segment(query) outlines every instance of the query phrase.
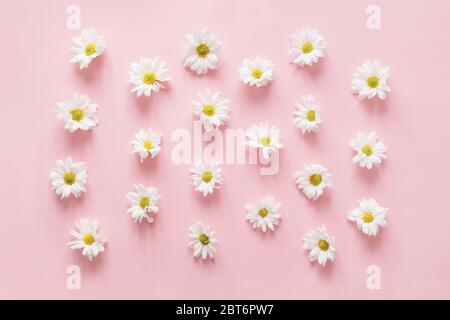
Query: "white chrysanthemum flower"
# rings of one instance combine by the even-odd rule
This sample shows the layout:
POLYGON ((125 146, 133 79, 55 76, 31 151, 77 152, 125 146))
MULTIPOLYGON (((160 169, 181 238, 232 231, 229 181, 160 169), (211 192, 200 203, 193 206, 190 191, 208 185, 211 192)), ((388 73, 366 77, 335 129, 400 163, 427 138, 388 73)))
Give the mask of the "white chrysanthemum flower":
POLYGON ((296 110, 293 114, 295 118, 294 122, 297 128, 301 129, 302 133, 305 134, 305 132, 318 132, 319 128, 319 125, 322 121, 321 116, 322 110, 319 104, 317 104, 313 96, 309 95, 302 98, 302 104, 295 104, 296 110))
POLYGON ((222 171, 218 164, 212 160, 208 162, 202 162, 196 163, 190 171, 190 175, 191 181, 194 186, 196 191, 201 192, 206 197, 209 193, 213 193, 214 189, 218 189, 223 182, 222 177, 222 171))
POLYGON ((67 102, 63 102, 57 103, 57 108, 55 111, 57 115, 57 119, 64 120, 65 124, 65 129, 72 133, 79 129, 85 131, 94 128, 98 123, 98 119, 96 115, 97 111, 97 105, 91 103, 89 97, 85 95, 78 93, 74 93, 73 98, 67 102))
POLYGON ((188 244, 190 248, 192 248, 194 252, 194 256, 198 258, 200 257, 204 260, 208 257, 213 259, 216 251, 216 247, 218 243, 218 240, 215 235, 215 232, 208 226, 203 225, 200 221, 198 223, 190 227, 189 237, 191 240, 188 244))
POLYGON ((76 197, 80 197, 81 193, 86 191, 87 175, 87 168, 83 162, 73 162, 71 157, 68 157, 64 160, 58 160, 56 163, 56 168, 51 169, 50 175, 52 190, 55 190, 56 194, 62 199, 68 197, 71 193, 76 197))
POLYGON ((289 52, 293 63, 300 65, 302 68, 305 65, 311 66, 315 63, 317 63, 319 58, 323 57, 326 49, 326 44, 323 36, 319 34, 316 30, 312 30, 306 27, 299 30, 297 30, 295 34, 291 36, 291 48, 289 52))
POLYGON ((320 197, 323 193, 326 187, 332 187, 331 175, 325 167, 319 164, 306 164, 303 171, 299 172, 294 175, 295 181, 298 187, 305 195, 309 199, 315 200, 320 197))
POLYGON ((146 130, 144 129, 140 129, 131 142, 132 148, 132 153, 138 153, 140 157, 141 163, 150 155, 152 159, 158 155, 161 150, 161 145, 160 147, 162 137, 160 133, 155 132, 150 128, 146 130))
POLYGON ((281 204, 274 201, 273 197, 268 196, 255 204, 247 204, 245 208, 247 212, 246 218, 251 224, 253 229, 260 229, 264 232, 266 232, 267 228, 274 232, 276 226, 278 225, 282 217, 279 211, 281 204))
POLYGON ((164 88, 163 83, 171 80, 168 74, 168 70, 165 62, 156 57, 152 59, 141 58, 139 63, 131 63, 131 69, 129 72, 129 81, 133 86, 131 92, 135 92, 139 98, 142 94, 146 96, 151 96, 151 92, 159 92, 161 88, 164 88))
POLYGON ((351 89, 353 94, 358 94, 360 100, 370 99, 377 95, 380 99, 384 100, 386 97, 386 93, 391 91, 391 90, 387 83, 387 79, 390 74, 390 66, 384 66, 377 60, 373 61, 364 63, 362 67, 359 67, 353 75, 352 85, 351 89))
POLYGON ((127 212, 130 213, 135 222, 141 222, 145 218, 150 223, 154 222, 154 218, 150 214, 152 213, 157 214, 159 211, 158 202, 161 197, 158 192, 158 189, 154 187, 146 187, 142 184, 133 185, 136 192, 129 192, 126 197, 128 201, 130 207, 127 212))
POLYGON ((243 63, 239 70, 239 77, 242 82, 251 86, 256 85, 256 87, 266 86, 272 80, 274 68, 274 64, 270 60, 257 57, 254 60, 244 59, 243 63))
POLYGON ((91 61, 102 54, 106 46, 105 38, 101 35, 94 29, 84 29, 82 32, 81 37, 74 37, 72 40, 73 45, 70 48, 70 63, 79 63, 80 69, 87 68, 91 61))
POLYGON ((71 230, 70 233, 76 239, 66 244, 72 249, 82 249, 82 255, 89 259, 91 261, 100 253, 101 253, 105 250, 104 245, 108 240, 102 237, 97 234, 98 225, 98 221, 96 220, 81 219, 79 223, 75 223, 78 230, 79 231, 71 230))
POLYGON ((273 125, 270 129, 267 123, 261 123, 258 125, 253 125, 246 133, 248 139, 245 143, 250 147, 260 149, 265 160, 270 160, 272 153, 277 151, 279 149, 283 148, 283 145, 280 141, 280 137, 279 130, 273 125))
POLYGON ((213 93, 208 90, 203 94, 199 94, 199 101, 191 101, 194 105, 194 114, 198 116, 200 121, 203 125, 205 131, 209 131, 213 129, 217 129, 229 120, 229 114, 230 110, 229 105, 229 100, 221 99, 220 96, 220 92, 213 93))
POLYGON ((387 208, 382 207, 373 199, 364 199, 359 202, 359 206, 353 210, 349 213, 347 219, 353 222, 356 222, 358 229, 362 230, 366 234, 370 236, 375 236, 378 232, 380 227, 384 227, 387 226, 386 216, 387 208))
POLYGON ((358 163, 362 167, 366 167, 367 169, 371 169, 373 165, 380 166, 383 159, 388 159, 386 154, 387 148, 382 140, 377 138, 377 133, 373 131, 368 134, 368 135, 360 132, 355 140, 351 141, 350 145, 353 150, 358 153, 353 157, 353 163, 358 163))
POLYGON ((186 35, 185 39, 184 54, 184 66, 189 68, 199 75, 207 73, 209 69, 213 70, 217 68, 218 56, 221 47, 221 43, 217 39, 215 35, 205 28, 204 30, 199 31, 186 35))
POLYGON ((304 245, 304 249, 309 250, 309 260, 312 262, 317 261, 321 265, 325 267, 327 260, 334 261, 336 257, 335 237, 328 234, 324 225, 308 232, 303 239, 304 245))

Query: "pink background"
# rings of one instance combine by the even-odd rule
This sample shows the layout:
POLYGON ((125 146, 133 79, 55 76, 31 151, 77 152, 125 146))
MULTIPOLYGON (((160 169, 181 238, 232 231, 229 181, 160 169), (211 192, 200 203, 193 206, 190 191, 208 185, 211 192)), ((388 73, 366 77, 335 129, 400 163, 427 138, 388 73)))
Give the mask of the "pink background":
POLYGON ((11 1, 3 5, 0 20, 2 46, 0 63, 2 96, 1 103, 1 229, 0 298, 206 298, 450 298, 448 182, 450 178, 448 84, 450 45, 444 33, 450 29, 450 5, 448 1, 376 1, 382 12, 382 29, 377 31, 366 29, 366 8, 375 1, 197 1, 11 1), (206 200, 188 183, 189 165, 172 164, 170 133, 177 128, 192 129, 192 97, 205 88, 220 90, 231 102, 231 118, 228 128, 247 128, 263 119, 280 127, 283 138, 280 169, 276 176, 261 176, 253 165, 224 165, 224 188, 206 200), (81 31, 66 29, 66 9, 71 3, 81 7, 82 27, 94 27, 107 37, 107 51, 84 72, 68 62, 69 41, 81 31), (209 27, 224 44, 218 70, 200 78, 183 67, 181 46, 184 35, 203 27, 209 27), (353 71, 366 60, 377 58, 393 68, 389 82, 393 91, 385 102, 360 103, 349 91, 353 71), (148 99, 136 99, 126 78, 130 62, 158 55, 167 61, 172 81, 169 89, 148 99), (92 132, 71 134, 63 130, 63 123, 54 118, 55 103, 68 99, 76 90, 88 94, 99 107, 100 125, 92 132), (60 200, 50 188, 48 175, 56 160, 70 155, 88 166, 88 191, 78 199, 60 200), (311 69, 302 69, 288 63, 289 35, 302 26, 317 28, 329 43, 325 59, 311 69), (70 230, 81 217, 99 218, 101 233, 109 238, 106 252, 92 263, 66 247, 70 230), (376 130, 387 144, 389 158, 381 168, 369 172, 352 164, 348 143, 359 130, 376 130), (389 226, 374 239, 368 239, 344 218, 362 197, 373 197, 389 209, 389 226), (124 195, 138 182, 158 187, 162 196, 159 215, 153 225, 132 223, 124 195), (269 193, 282 203, 283 219, 276 233, 263 235, 253 231, 245 219, 244 205, 269 193), (295 187, 292 175, 307 162, 320 162, 333 173, 334 188, 317 202, 308 201, 295 187), (300 244, 304 233, 323 223, 337 239, 337 260, 324 269, 310 263, 300 244), (277 67, 271 87, 256 91, 239 83, 236 70, 244 58, 259 55, 271 59, 277 67), (199 220, 214 227, 220 240, 216 261, 204 263, 195 260, 187 246, 188 227, 199 220), (324 108, 324 122, 318 135, 303 136, 293 125, 292 107, 304 94, 313 94, 324 108), (137 156, 130 154, 129 140, 140 127, 151 127, 164 133, 162 153, 154 160, 140 164, 137 156), (75 263, 82 269, 82 290, 68 290, 66 268, 75 263), (366 268, 375 263, 382 271, 382 290, 368 290, 366 268))

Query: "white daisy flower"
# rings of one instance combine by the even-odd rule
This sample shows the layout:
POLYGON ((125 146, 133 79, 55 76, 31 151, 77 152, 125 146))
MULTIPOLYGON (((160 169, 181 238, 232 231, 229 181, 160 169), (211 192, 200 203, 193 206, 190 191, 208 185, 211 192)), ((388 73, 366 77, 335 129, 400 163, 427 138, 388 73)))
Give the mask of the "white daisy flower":
POLYGON ((277 151, 279 149, 283 148, 283 144, 280 142, 280 138, 279 131, 275 126, 269 127, 267 123, 261 123, 258 125, 254 125, 248 130, 246 134, 248 139, 245 143, 250 147, 260 149, 265 160, 270 160, 272 153, 277 151))
POLYGON ((251 224, 253 229, 260 229, 264 232, 266 232, 267 228, 274 232, 276 226, 278 225, 282 217, 279 211, 281 204, 274 201, 273 197, 268 196, 255 204, 247 204, 245 208, 247 212, 246 218, 251 224))
POLYGON ((85 95, 78 93, 74 93, 73 98, 67 102, 63 102, 57 103, 57 108, 55 111, 57 115, 57 119, 64 120, 65 124, 65 129, 72 133, 79 129, 85 131, 94 128, 98 123, 98 119, 96 115, 97 111, 97 105, 91 103, 89 97, 85 95))
POLYGON ((146 187, 142 184, 133 185, 136 192, 129 192, 126 197, 128 201, 130 207, 127 212, 130 213, 135 222, 141 222, 145 218, 150 224, 154 221, 153 217, 148 214, 152 213, 157 214, 159 211, 158 202, 161 197, 158 192, 158 189, 153 187, 146 187))
POLYGON ((380 166, 383 159, 388 159, 386 154, 387 148, 382 140, 377 138, 377 133, 373 131, 368 134, 368 135, 360 132, 355 140, 351 141, 350 145, 353 150, 358 153, 353 157, 353 163, 358 163, 362 167, 366 167, 367 169, 371 169, 373 165, 380 166))
POLYGON ((353 75, 352 85, 351 89, 353 94, 358 94, 360 100, 370 99, 377 95, 380 99, 384 100, 386 97, 386 93, 391 91, 391 90, 387 83, 387 79, 390 74, 390 66, 384 66, 377 60, 373 61, 364 63, 362 67, 359 67, 353 75))
POLYGON ((56 163, 56 168, 51 169, 50 176, 51 184, 52 188, 61 199, 65 198, 72 194, 76 197, 80 197, 81 193, 86 191, 87 175, 87 168, 83 162, 73 162, 71 157, 68 157, 64 160, 58 160, 56 163))
POLYGON ((376 236, 378 232, 380 227, 384 227, 388 225, 386 218, 386 213, 388 209, 382 207, 373 199, 364 199, 359 202, 359 206, 353 210, 349 213, 347 219, 353 222, 356 222, 358 229, 362 230, 366 235, 372 236, 376 236))
POLYGON ((326 44, 323 36, 319 34, 316 30, 312 30, 306 27, 299 30, 297 30, 295 34, 291 36, 291 48, 289 52, 292 59, 292 63, 299 64, 302 68, 305 65, 312 66, 313 64, 318 62, 318 59, 323 57, 326 49, 326 44))
POLYGON ((206 74, 209 69, 213 70, 217 68, 218 56, 222 43, 217 40, 216 36, 206 29, 186 35, 185 39, 184 54, 184 66, 189 68, 199 75, 206 74))
POLYGON ((150 128, 146 130, 141 128, 136 134, 134 139, 130 142, 132 146, 132 153, 138 153, 140 157, 141 163, 150 155, 152 159, 158 155, 161 150, 161 145, 160 147, 162 137, 160 133, 155 132, 150 128))
POLYGON ((82 32, 81 37, 74 37, 72 40, 73 45, 70 48, 70 63, 79 63, 80 69, 87 68, 91 61, 102 54, 106 46, 105 37, 99 34, 96 30, 92 28, 93 29, 84 29, 82 32))
POLYGON ((218 189, 223 182, 222 177, 222 171, 218 164, 212 160, 208 162, 202 162, 196 163, 194 167, 190 171, 190 175, 191 181, 196 191, 201 192, 206 197, 209 193, 213 193, 214 189, 218 189))
POLYGON ((332 187, 331 175, 325 167, 319 164, 306 164, 303 171, 299 172, 294 175, 295 181, 298 187, 305 195, 309 199, 315 200, 320 197, 323 193, 326 187, 332 187))
POLYGON ((199 101, 191 101, 194 105, 194 114, 199 117, 199 121, 203 124, 205 131, 209 131, 213 129, 218 129, 222 125, 226 123, 229 119, 229 114, 230 110, 229 105, 229 100, 221 99, 220 96, 220 92, 213 93, 208 90, 203 94, 199 94, 199 101))
POLYGON ((198 223, 190 227, 189 237, 191 240, 188 244, 190 248, 192 248, 194 252, 194 256, 198 258, 200 257, 204 260, 208 257, 213 259, 216 251, 216 247, 218 243, 218 240, 215 235, 215 232, 208 226, 203 225, 200 221, 198 223))
POLYGON ((307 96, 302 98, 302 104, 295 104, 296 111, 293 114, 295 118, 294 120, 295 126, 301 130, 303 134, 312 132, 318 132, 319 129, 319 125, 322 121, 321 116, 322 110, 319 104, 316 103, 314 98, 311 94, 307 96))
POLYGON ((274 64, 270 60, 257 57, 254 60, 244 59, 243 63, 239 70, 239 75, 240 81, 251 86, 256 85, 256 87, 266 86, 272 80, 274 68, 274 64))
POLYGON ((309 260, 312 262, 317 261, 321 265, 325 267, 327 260, 334 261, 336 257, 335 238, 334 236, 330 236, 324 226, 322 226, 308 232, 303 239, 304 245, 304 249, 309 250, 309 260))
POLYGON ((161 88, 164 88, 163 83, 171 80, 168 74, 168 70, 166 67, 166 62, 162 61, 158 57, 151 59, 141 58, 139 63, 131 63, 131 69, 129 72, 129 81, 133 86, 131 92, 136 92, 138 98, 143 94, 150 97, 152 92, 159 92, 161 88))
POLYGON ((71 230, 70 234, 76 239, 66 244, 72 249, 82 249, 82 255, 89 259, 91 261, 100 253, 101 253, 105 250, 104 245, 108 240, 97 234, 98 224, 98 220, 81 219, 79 223, 75 223, 78 230, 79 231, 71 230))

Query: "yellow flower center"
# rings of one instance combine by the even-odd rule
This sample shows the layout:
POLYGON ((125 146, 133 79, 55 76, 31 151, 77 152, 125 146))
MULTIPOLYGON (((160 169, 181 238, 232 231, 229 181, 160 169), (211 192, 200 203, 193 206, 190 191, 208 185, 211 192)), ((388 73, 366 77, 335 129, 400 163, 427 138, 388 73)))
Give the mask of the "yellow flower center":
POLYGON ((206 234, 202 233, 203 234, 200 234, 199 238, 198 238, 201 244, 204 245, 208 245, 209 243, 209 238, 206 234))
POLYGON ((157 78, 156 74, 150 71, 145 73, 144 72, 143 79, 144 84, 150 85, 154 84, 157 80, 157 78))
POLYGON ((362 215, 362 219, 364 222, 365 223, 370 223, 374 220, 374 216, 373 216, 372 212, 368 212, 370 211, 366 212, 362 215))
POLYGON ((85 54, 88 56, 92 55, 92 54, 96 53, 96 45, 93 43, 88 43, 85 48, 85 54))
POLYGON ((207 44, 201 43, 203 44, 200 44, 196 47, 196 51, 198 55, 202 58, 204 58, 209 54, 210 50, 207 44))
POLYGON ((140 206, 143 210, 144 209, 148 206, 149 206, 151 202, 149 197, 142 197, 140 200, 140 206))
POLYGON ((258 214, 263 218, 267 216, 269 212, 268 211, 266 208, 261 208, 263 209, 260 209, 258 214))
POLYGON ((314 186, 319 186, 322 181, 322 177, 321 175, 316 173, 317 174, 312 174, 309 178, 310 184, 312 184, 314 186))
POLYGON ((92 245, 95 241, 95 240, 94 236, 90 233, 87 233, 83 235, 83 241, 85 245, 92 245))
POLYGON ((306 116, 307 120, 311 122, 315 121, 315 111, 313 110, 311 110, 307 112, 306 116))
POLYGON ((215 115, 215 106, 211 104, 205 104, 203 107, 203 113, 208 116, 211 117, 215 115))
POLYGON ((151 150, 153 148, 153 144, 151 140, 145 140, 143 144, 144 148, 148 150, 151 150))
POLYGON ((76 176, 73 172, 69 171, 65 173, 63 179, 66 185, 72 185, 76 180, 76 176))
POLYGON ((79 122, 84 119, 84 112, 79 108, 75 108, 71 110, 70 113, 72 117, 72 120, 79 122))
POLYGON ((369 145, 364 145, 361 150, 365 155, 369 157, 370 156, 372 155, 373 151, 371 146, 369 145))
POLYGON ((203 182, 208 183, 211 181, 213 176, 211 172, 209 171, 205 171, 202 175, 202 180, 203 182))
POLYGON ((258 79, 260 79, 263 74, 263 71, 261 69, 257 68, 253 69, 251 74, 253 78, 258 79))
POLYGON ((312 43, 308 42, 305 42, 302 47, 302 49, 301 49, 304 54, 307 54, 313 51, 314 47, 313 47, 312 43))
POLYGON ((259 144, 262 144, 264 146, 269 146, 271 142, 271 140, 270 136, 263 136, 258 139, 259 144))
POLYGON ((326 240, 320 239, 318 242, 318 247, 323 251, 327 251, 329 248, 329 244, 326 240))
POLYGON ((373 89, 378 87, 379 83, 379 78, 376 76, 372 76, 367 79, 367 84, 370 88, 374 88, 373 89))

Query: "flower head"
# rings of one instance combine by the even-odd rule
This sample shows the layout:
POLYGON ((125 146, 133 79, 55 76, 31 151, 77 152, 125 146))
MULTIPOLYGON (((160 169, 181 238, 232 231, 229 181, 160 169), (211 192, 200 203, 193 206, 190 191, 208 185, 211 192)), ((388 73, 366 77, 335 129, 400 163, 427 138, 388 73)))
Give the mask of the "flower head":
POLYGON ((89 97, 86 96, 79 93, 75 93, 72 99, 66 102, 57 103, 57 108, 55 111, 57 115, 57 119, 63 120, 65 124, 64 128, 72 133, 79 129, 85 131, 94 128, 98 123, 98 119, 96 115, 97 111, 97 105, 91 103, 89 97))
POLYGON ((268 229, 274 231, 276 226, 278 225, 282 217, 279 211, 281 204, 274 201, 273 197, 268 196, 254 204, 247 204, 245 208, 247 213, 246 218, 251 224, 253 229, 261 229, 264 233, 268 229))
POLYGON ((86 191, 87 175, 87 168, 83 162, 73 162, 71 157, 68 157, 64 160, 58 160, 56 163, 56 167, 51 170, 50 175, 51 184, 52 188, 61 199, 65 198, 72 194, 76 197, 80 197, 81 193, 86 191))
POLYGON ((319 129, 319 125, 322 121, 321 116, 322 110, 319 104, 317 104, 313 96, 309 95, 302 98, 302 104, 295 104, 296 109, 297 110, 293 113, 295 117, 294 122, 297 128, 301 129, 302 133, 305 134, 305 132, 317 132, 319 129))
POLYGON ((284 147, 280 141, 280 137, 279 130, 275 126, 269 127, 268 123, 261 123, 258 125, 254 125, 248 130, 246 134, 248 139, 247 139, 246 143, 249 147, 254 148, 261 150, 264 160, 270 160, 273 153, 284 147))
POLYGON ((382 65, 377 59, 373 61, 364 63, 362 67, 359 67, 353 75, 352 85, 351 89, 353 94, 357 94, 361 100, 370 99, 376 96, 383 100, 386 98, 386 93, 391 91, 387 83, 387 79, 390 74, 390 67, 382 65))
POLYGON ((108 241, 97 234, 98 224, 97 220, 81 219, 79 223, 76 223, 77 230, 71 230, 70 233, 75 239, 67 244, 71 249, 82 249, 82 255, 89 259, 91 261, 100 253, 104 252, 104 244, 108 241))
POLYGON ((131 69, 129 72, 129 81, 133 86, 131 92, 135 92, 139 98, 142 94, 146 96, 151 96, 152 92, 159 92, 161 88, 164 88, 163 83, 171 80, 168 74, 168 70, 165 62, 156 57, 152 59, 142 58, 140 59, 139 63, 131 63, 131 69))
POLYGON ((158 155, 161 150, 161 145, 160 147, 162 137, 160 133, 155 132, 150 128, 146 130, 144 129, 140 129, 131 142, 132 148, 132 153, 137 153, 140 157, 141 163, 150 155, 152 159, 158 155))
POLYGON ((216 38, 209 30, 206 29, 186 35, 185 39, 184 54, 184 66, 189 68, 199 75, 207 73, 209 69, 213 70, 217 68, 218 56, 221 47, 221 43, 216 38))
POLYGON ((309 260, 312 262, 317 261, 321 265, 325 267, 327 260, 334 261, 336 257, 335 238, 334 236, 330 236, 324 226, 312 230, 308 233, 307 233, 303 239, 304 245, 304 249, 309 251, 309 260))
POLYGON ((250 86, 254 86, 259 87, 266 86, 272 79, 273 75, 274 67, 273 63, 269 60, 256 57, 254 60, 244 59, 243 63, 239 70, 239 77, 242 82, 250 86))
POLYGON ((213 193, 214 189, 218 189, 223 182, 222 177, 222 173, 221 169, 217 163, 213 161, 207 162, 197 162, 194 166, 190 171, 190 175, 191 181, 196 191, 201 192, 205 196, 213 193))
POLYGON ((351 147, 357 154, 353 158, 353 163, 358 163, 362 167, 366 167, 367 169, 371 169, 373 165, 380 166, 383 160, 388 158, 386 154, 387 148, 382 140, 378 140, 376 132, 373 131, 368 134, 359 133, 356 139, 350 142, 351 147))
POLYGON ((305 195, 309 199, 315 200, 320 197, 323 193, 325 188, 332 186, 331 175, 325 167, 319 164, 306 164, 303 171, 299 172, 294 175, 295 181, 298 187, 305 195))
POLYGON ((356 223, 357 227, 361 230, 367 235, 372 236, 376 236, 378 232, 380 227, 384 227, 387 226, 386 216, 387 208, 382 207, 373 199, 364 199, 359 202, 359 206, 353 210, 349 213, 347 218, 351 221, 356 223))
POLYGON ((145 218, 150 223, 154 222, 154 218, 150 215, 151 213, 155 214, 159 213, 158 202, 161 197, 158 192, 158 189, 153 187, 146 187, 142 184, 133 185, 136 192, 129 192, 126 197, 128 201, 130 207, 127 212, 130 213, 135 222, 141 222, 145 218))
POLYGON ((293 63, 297 64, 302 67, 305 65, 311 66, 324 56, 326 45, 325 41, 323 36, 319 34, 316 30, 312 30, 306 27, 299 30, 297 30, 295 34, 291 36, 291 48, 289 52, 293 63))
POLYGON ((208 258, 213 259, 215 253, 218 240, 215 235, 215 232, 208 226, 203 225, 200 221, 198 223, 190 227, 189 237, 191 240, 188 244, 190 248, 192 248, 194 253, 193 253, 196 258, 200 258, 200 257, 204 260, 208 258))
POLYGON ((74 37, 72 40, 72 45, 70 48, 70 63, 78 63, 81 70, 82 69, 87 68, 91 61, 102 54, 104 50, 106 45, 104 36, 98 34, 95 29, 84 29, 82 32, 81 37, 74 37))
POLYGON ((229 120, 229 114, 230 110, 229 105, 229 100, 221 99, 220 92, 213 93, 208 90, 204 93, 199 95, 199 101, 193 101, 194 107, 194 114, 198 116, 199 120, 203 125, 205 131, 209 131, 218 128, 229 120))

